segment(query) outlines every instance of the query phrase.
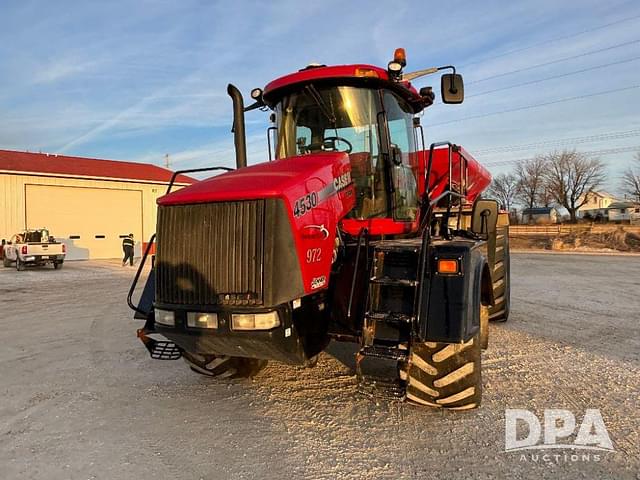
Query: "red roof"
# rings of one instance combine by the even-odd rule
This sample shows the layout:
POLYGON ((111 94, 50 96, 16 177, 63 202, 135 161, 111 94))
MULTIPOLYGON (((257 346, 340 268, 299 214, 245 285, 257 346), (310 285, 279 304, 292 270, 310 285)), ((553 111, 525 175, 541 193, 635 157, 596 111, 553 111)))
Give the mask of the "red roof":
MULTIPOLYGON (((133 180, 149 182, 168 183, 173 173, 172 171, 152 164, 74 157, 54 154, 23 152, 6 150, 0 150, 0 171, 25 172, 37 174, 124 180, 133 180)), ((175 183, 191 184, 197 181, 185 175, 179 175, 175 183)))

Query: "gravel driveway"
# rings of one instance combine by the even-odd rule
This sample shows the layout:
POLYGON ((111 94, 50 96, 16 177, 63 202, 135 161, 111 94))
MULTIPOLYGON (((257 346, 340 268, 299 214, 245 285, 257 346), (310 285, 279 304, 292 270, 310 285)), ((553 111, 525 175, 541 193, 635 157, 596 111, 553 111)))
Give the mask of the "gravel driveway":
POLYGON ((124 302, 133 271, 114 262, 68 262, 61 271, 0 269, 0 477, 50 479, 297 479, 506 478, 640 478, 640 257, 521 254, 513 255, 512 317, 507 324, 491 324, 490 348, 483 356, 484 399, 481 409, 465 412, 443 412, 356 394, 352 345, 332 344, 315 369, 302 369, 273 363, 253 380, 217 382, 190 372, 183 362, 152 361, 134 334, 137 327, 124 302), (524 408, 541 416, 545 408, 563 408, 575 413, 578 423, 587 408, 599 408, 616 452, 574 461, 568 449, 546 459, 505 451, 505 408, 524 408))

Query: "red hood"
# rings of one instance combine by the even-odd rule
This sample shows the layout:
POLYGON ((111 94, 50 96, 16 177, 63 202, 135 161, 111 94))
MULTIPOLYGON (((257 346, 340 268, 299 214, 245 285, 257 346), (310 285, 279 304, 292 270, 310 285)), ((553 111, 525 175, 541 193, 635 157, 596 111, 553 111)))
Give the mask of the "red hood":
MULTIPOLYGON (((296 190, 301 187, 314 188, 308 183, 316 183, 316 174, 330 166, 341 166, 350 162, 346 153, 324 153, 293 157, 255 165, 226 173, 210 178, 161 197, 156 201, 160 205, 171 205, 255 199, 260 198, 281 197, 292 189, 296 190)), ((337 178, 339 172, 334 172, 337 178)))
POLYGON ((285 207, 294 241, 305 293, 309 293, 326 287, 330 273, 338 223, 353 207, 355 200, 355 192, 351 176, 349 157, 346 153, 327 152, 295 157, 260 164, 226 173, 189 186, 158 199, 159 206, 185 205, 201 203, 224 202, 272 198, 277 197, 285 207))

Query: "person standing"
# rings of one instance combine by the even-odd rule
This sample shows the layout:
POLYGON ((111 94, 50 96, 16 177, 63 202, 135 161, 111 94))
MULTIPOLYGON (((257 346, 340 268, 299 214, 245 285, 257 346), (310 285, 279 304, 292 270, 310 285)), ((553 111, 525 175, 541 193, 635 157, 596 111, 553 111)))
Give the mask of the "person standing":
POLYGON ((122 266, 126 266, 127 260, 129 260, 131 266, 133 266, 134 258, 134 246, 135 244, 133 239, 133 235, 131 232, 128 236, 123 239, 122 244, 124 255, 122 266))

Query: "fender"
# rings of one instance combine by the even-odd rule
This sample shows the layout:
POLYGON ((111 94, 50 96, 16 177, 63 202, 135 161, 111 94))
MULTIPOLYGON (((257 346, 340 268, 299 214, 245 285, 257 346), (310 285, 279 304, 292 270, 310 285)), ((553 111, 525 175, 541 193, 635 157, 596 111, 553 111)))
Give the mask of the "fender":
POLYGON ((488 260, 484 257, 484 262, 478 264, 478 270, 477 275, 479 275, 481 279, 480 292, 480 300, 483 305, 488 306, 493 306, 495 303, 494 292, 493 287, 491 270, 489 266, 488 260))
POLYGON ((454 242, 432 245, 428 253, 430 269, 421 283, 423 304, 419 306, 417 332, 421 341, 452 343, 464 343, 475 335, 480 327, 480 304, 493 305, 491 277, 486 257, 482 253, 483 242, 468 240, 461 240, 454 242), (450 274, 441 274, 437 272, 437 263, 438 259, 455 259, 459 265, 458 273, 450 274))

